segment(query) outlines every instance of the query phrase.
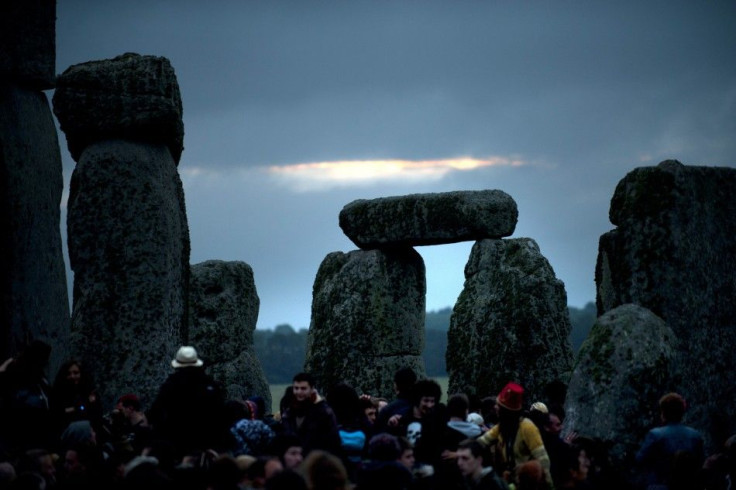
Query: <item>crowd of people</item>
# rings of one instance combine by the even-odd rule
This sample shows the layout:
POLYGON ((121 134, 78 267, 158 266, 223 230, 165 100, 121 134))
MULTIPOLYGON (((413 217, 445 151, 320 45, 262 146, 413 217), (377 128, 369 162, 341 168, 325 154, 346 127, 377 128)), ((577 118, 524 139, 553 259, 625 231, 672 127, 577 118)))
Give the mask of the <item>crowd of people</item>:
POLYGON ((493 396, 482 398, 453 393, 443 405, 440 385, 432 379, 419 379, 409 367, 394 373, 395 398, 390 401, 358 393, 353 387, 342 383, 319 391, 310 373, 297 373, 273 414, 267 413, 264 400, 257 396, 244 400, 227 400, 220 384, 207 373, 194 347, 182 346, 171 363, 173 371, 160 388, 150 407, 143 407, 136 393, 121 394, 113 410, 106 411, 81 361, 64 362, 51 386, 43 375, 51 348, 42 342, 33 342, 21 355, 0 365, 0 489, 121 489, 245 490, 252 489, 368 490, 553 489, 730 489, 736 473, 736 436, 729 439, 722 453, 705 458, 702 434, 682 424, 686 401, 677 393, 666 394, 660 401, 662 425, 649 431, 635 458, 635 467, 623 470, 610 464, 604 443, 575 434, 561 435, 566 415, 558 395, 528 403, 522 386, 511 381, 493 396))

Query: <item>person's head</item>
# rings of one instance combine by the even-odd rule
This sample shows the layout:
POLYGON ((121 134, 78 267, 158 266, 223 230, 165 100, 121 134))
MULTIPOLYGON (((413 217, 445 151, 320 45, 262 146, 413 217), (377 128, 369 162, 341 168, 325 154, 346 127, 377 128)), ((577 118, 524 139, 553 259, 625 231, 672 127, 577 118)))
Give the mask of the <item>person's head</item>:
POLYGON ((686 407, 685 399, 680 395, 676 393, 668 393, 659 400, 659 407, 662 420, 666 423, 678 423, 682 420, 686 407))
POLYGON ((225 423, 229 428, 241 420, 246 419, 250 420, 252 418, 249 406, 241 400, 230 399, 232 400, 226 400, 222 414, 225 423))
POLYGON ((218 455, 213 460, 207 471, 207 479, 209 483, 209 488, 220 490, 221 489, 236 489, 241 477, 240 470, 234 458, 228 455, 218 455))
POLYGON ((466 421, 469 409, 469 398, 464 394, 460 393, 452 395, 448 400, 447 405, 447 415, 451 418, 455 418, 466 421))
POLYGON ((477 440, 471 439, 467 439, 460 443, 456 452, 457 458, 457 464, 462 475, 468 478, 475 478, 480 474, 483 468, 483 446, 477 440))
POLYGON ((81 370, 80 363, 77 362, 73 362, 67 367, 65 377, 69 384, 78 385, 81 379, 81 370))
POLYGON ((16 478, 16 474, 15 467, 11 463, 3 460, 0 464, 0 488, 7 488, 8 483, 16 478))
POLYGON ((77 444, 83 443, 96 444, 96 434, 89 420, 80 420, 71 422, 62 433, 61 438, 61 445, 65 448, 69 448, 77 444))
POLYGON ((15 366, 20 369, 22 373, 31 376, 36 376, 43 375, 51 353, 51 346, 40 340, 33 340, 23 351, 16 360, 15 366))
POLYGON ((47 486, 47 482, 45 480, 40 474, 33 472, 24 472, 17 475, 17 476, 8 487, 17 490, 46 490, 47 486))
POLYGON ((313 377, 310 373, 302 372, 294 376, 292 383, 292 391, 295 401, 300 402, 304 402, 311 399, 312 395, 313 397, 315 382, 313 377))
POLYGON ((521 412, 523 404, 523 397, 524 391, 521 386, 513 382, 509 382, 500 392, 497 397, 497 403, 500 408, 515 412, 521 412))
POLYGON ((99 470, 104 465, 103 455, 100 449, 93 443, 85 442, 73 445, 73 446, 65 452, 64 461, 64 469, 67 475, 74 475, 90 473, 99 470))
POLYGON ((294 470, 285 469, 266 480, 265 489, 268 490, 307 490, 307 486, 305 480, 299 473, 294 470))
POLYGON ((498 422, 497 404, 496 397, 489 396, 481 399, 481 405, 480 412, 485 422, 489 425, 493 425, 498 422))
POLYGON ((130 393, 124 395, 119 398, 117 404, 117 408, 121 410, 125 410, 124 409, 136 412, 140 411, 142 407, 139 397, 134 394, 130 393))
POLYGON ((115 408, 122 416, 125 419, 134 424, 133 418, 138 414, 140 414, 142 406, 140 400, 136 394, 125 394, 119 398, 115 408))
POLYGON ((53 455, 47 450, 43 449, 33 449, 25 452, 18 465, 19 473, 30 471, 40 474, 46 481, 49 485, 53 485, 56 479, 56 468, 53 455))
POLYGON ((544 471, 538 460, 531 460, 517 466, 515 471, 516 477, 517 490, 537 490, 547 488, 544 471))
POLYGON ((590 466, 590 460, 585 449, 575 443, 565 450, 560 461, 561 474, 563 475, 563 481, 570 482, 578 482, 586 480, 590 466))
POLYGON ((410 367, 403 367, 395 372, 394 377, 394 386, 395 390, 398 395, 408 397, 414 384, 416 383, 417 379, 416 373, 410 367))
POLYGON ((368 444, 368 455, 371 460, 380 461, 393 461, 397 459, 401 456, 401 447, 399 442, 396 437, 388 433, 379 433, 371 438, 368 444))
POLYGON ((510 436, 509 431, 515 431, 519 421, 519 418, 522 412, 523 396, 524 391, 522 387, 516 383, 510 382, 505 386, 497 396, 498 418, 501 431, 506 437, 510 436))
POLYGON ((548 423, 549 419, 549 414, 547 406, 541 402, 536 402, 532 404, 528 413, 528 417, 537 427, 541 432, 545 427, 548 423))
POLYGON ((280 460, 275 457, 271 457, 264 463, 264 475, 266 482, 275 475, 283 471, 284 467, 280 460))
POLYGON ((266 414, 266 407, 264 398, 260 396, 254 396, 250 397, 246 401, 254 403, 256 407, 256 411, 254 417, 261 420, 265 418, 266 414))
POLYGON ((371 425, 375 423, 377 417, 378 407, 378 403, 375 399, 371 398, 360 398, 360 405, 364 415, 366 421, 368 421, 371 425))
POLYGON ((58 389, 61 388, 75 386, 73 387, 80 386, 84 381, 84 373, 81 362, 77 360, 68 360, 61 365, 54 380, 54 388, 58 389))
POLYGON ((439 401, 441 397, 441 388, 436 381, 429 379, 424 379, 416 382, 412 390, 412 395, 411 400, 414 407, 415 416, 422 417, 428 415, 433 411, 435 406, 439 401))
POLYGON ((413 469, 415 462, 414 450, 409 440, 405 437, 398 437, 397 439, 401 452, 397 460, 401 464, 411 471, 413 469))
POLYGON ((563 405, 555 403, 553 404, 549 404, 548 407, 549 413, 556 415, 561 424, 565 422, 566 413, 563 405))
POLYGON ((562 423, 558 415, 554 413, 549 413, 546 422, 544 426, 544 430, 549 433, 558 437, 561 432, 562 428, 562 423))
POLYGON ((348 425, 357 423, 360 419, 361 410, 360 399, 355 389, 351 386, 345 383, 338 383, 330 388, 326 397, 327 401, 334 412, 339 425, 348 425))
POLYGON ((306 478, 308 487, 313 490, 343 490, 348 488, 349 482, 346 470, 343 464, 339 458, 327 452, 319 450, 314 450, 309 453, 302 466, 302 471, 306 478))
POLYGON ((286 409, 292 405, 295 399, 293 392, 293 385, 289 385, 284 389, 284 394, 281 398, 279 402, 279 410, 282 414, 286 409))
POLYGON ((270 448, 270 452, 278 457, 281 461, 284 467, 288 469, 295 469, 303 462, 303 453, 302 442, 295 434, 286 434, 280 434, 273 439, 270 448))

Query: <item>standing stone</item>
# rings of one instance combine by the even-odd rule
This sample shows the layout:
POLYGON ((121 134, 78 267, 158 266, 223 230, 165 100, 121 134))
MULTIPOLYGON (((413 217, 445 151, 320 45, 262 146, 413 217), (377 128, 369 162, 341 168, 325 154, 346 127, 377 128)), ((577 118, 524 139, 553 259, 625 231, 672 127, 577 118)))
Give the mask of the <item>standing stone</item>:
POLYGON ((187 288, 188 282, 189 239, 182 185, 171 154, 165 145, 109 140, 89 146, 83 153, 72 175, 68 207, 68 241, 71 266, 75 274, 72 322, 72 346, 101 384, 103 400, 108 403, 125 392, 137 392, 150 402, 158 387, 170 372, 169 362, 185 337, 187 288))
POLYGON ((507 240, 491 239, 475 242, 465 269, 465 285, 454 308, 450 324, 446 357, 450 393, 462 392, 483 396, 494 395, 509 381, 516 381, 525 388, 527 400, 532 401, 540 397, 545 386, 552 381, 567 379, 571 370, 573 354, 568 338, 571 328, 567 311, 566 294, 563 283, 557 279, 552 268, 533 239, 521 238, 507 240))
POLYGON ((687 416, 690 423, 706 434, 706 444, 711 448, 720 447, 725 437, 736 432, 736 403, 723 403, 736 397, 736 356, 733 351, 736 338, 736 248, 736 169, 726 168, 685 166, 676 161, 664 161, 657 166, 634 169, 619 183, 611 202, 610 219, 617 228, 601 236, 596 270, 597 302, 599 314, 625 303, 635 303, 647 308, 665 321, 680 341, 673 367, 681 373, 681 383, 676 388, 690 401, 687 416))
POLYGON ((0 245, 0 357, 4 360, 19 353, 33 339, 42 340, 52 346, 48 373, 52 376, 68 354, 69 305, 60 232, 60 205, 63 183, 61 159, 57 134, 47 99, 41 90, 53 88, 55 76, 55 35, 56 5, 54 0, 3 0, 0 4, 0 227, 3 231, 0 245))
POLYGON ((191 266, 189 297, 189 338, 186 342, 196 347, 200 356, 204 359, 210 373, 225 386, 229 399, 244 399, 256 395, 263 397, 269 407, 271 402, 270 389, 254 349, 254 335, 259 309, 259 301, 251 267, 243 262, 208 261, 191 266))
POLYGON ((125 392, 139 392, 144 404, 151 402, 159 386, 170 372, 171 357, 186 337, 190 244, 182 184, 176 168, 182 147, 183 129, 180 95, 173 70, 165 58, 126 54, 110 60, 95 61, 69 67, 58 79, 54 99, 54 110, 66 135, 70 151, 78 162, 71 179, 67 222, 70 263, 75 275, 72 321, 72 347, 100 383, 103 402, 110 403, 125 392))
POLYGON ((0 307, 0 356, 3 360, 18 354, 31 339, 40 339, 52 346, 49 374, 53 375, 60 364, 68 355, 69 303, 60 231, 60 204, 63 186, 61 158, 57 135, 48 101, 43 94, 7 84, 0 84, 0 227, 3 231, 0 241, 0 275, 2 279, 0 307))
POLYGON ((46 90, 54 87, 55 72, 56 0, 2 0, 0 4, 0 80, 12 81, 22 87, 34 90, 46 90))
POLYGON ((321 387, 325 389, 342 380, 351 385, 360 393, 369 393, 375 396, 393 397, 393 376, 396 370, 405 366, 411 367, 421 378, 425 371, 421 356, 424 346, 424 327, 426 283, 424 263, 420 255, 412 248, 389 250, 353 251, 348 253, 336 252, 328 254, 320 266, 313 289, 312 319, 308 335, 305 369, 314 374, 321 387))
POLYGON ((488 238, 498 238, 511 235, 515 228, 518 216, 517 206, 512 197, 500 190, 462 191, 398 196, 368 200, 356 200, 345 206, 339 214, 339 224, 346 235, 361 249, 444 244, 488 238))
POLYGON ((665 322, 650 311, 637 305, 627 304, 618 307, 599 317, 581 348, 570 380, 566 404, 566 430, 576 432, 582 436, 598 438, 611 444, 610 454, 613 461, 622 467, 629 468, 634 466, 633 457, 647 432, 659 423, 658 400, 663 394, 673 390, 674 382, 669 369, 676 349, 676 336, 665 322))

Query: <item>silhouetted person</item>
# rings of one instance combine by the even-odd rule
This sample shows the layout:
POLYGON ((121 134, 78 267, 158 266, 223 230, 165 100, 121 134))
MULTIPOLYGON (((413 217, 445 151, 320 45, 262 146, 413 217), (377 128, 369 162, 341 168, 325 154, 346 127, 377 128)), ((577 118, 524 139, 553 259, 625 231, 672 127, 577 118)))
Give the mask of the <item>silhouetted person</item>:
POLYGON ((659 402, 660 414, 663 426, 650 430, 636 456, 636 461, 646 473, 646 484, 651 485, 669 485, 676 457, 685 461, 690 461, 683 453, 689 454, 694 461, 696 468, 700 467, 704 459, 704 441, 702 435, 696 430, 686 426, 681 423, 686 407, 686 403, 683 397, 676 393, 670 393, 663 396, 659 402))
POLYGON ((203 371, 203 363, 198 357, 196 350, 189 346, 182 346, 171 363, 175 370, 162 385, 149 413, 149 421, 153 428, 154 436, 172 442, 181 455, 195 450, 218 449, 232 445, 232 441, 224 412, 224 394, 219 384, 203 371))
POLYGON ((51 349, 49 345, 41 341, 35 340, 16 358, 7 360, 0 370, 0 406, 2 410, 0 417, 0 446, 4 445, 6 449, 16 449, 51 448, 57 435, 51 409, 52 397, 45 373, 51 349))

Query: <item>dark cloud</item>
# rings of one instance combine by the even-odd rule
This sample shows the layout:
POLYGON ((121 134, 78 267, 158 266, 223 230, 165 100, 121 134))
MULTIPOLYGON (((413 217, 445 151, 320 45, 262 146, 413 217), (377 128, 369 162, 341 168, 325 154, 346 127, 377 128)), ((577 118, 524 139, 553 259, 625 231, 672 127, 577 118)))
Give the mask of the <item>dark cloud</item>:
MULTIPOLYGON (((688 164, 736 165, 736 3, 674 1, 628 2, 416 2, 376 1, 357 2, 141 0, 109 2, 65 0, 57 5, 57 69, 92 59, 109 58, 128 51, 166 56, 174 64, 184 100, 185 148, 180 167, 186 187, 193 262, 214 258, 246 261, 253 266, 262 303, 260 327, 288 321, 300 327, 308 323, 312 281, 320 262, 329 251, 353 249, 336 224, 340 208, 353 199, 419 192, 496 188, 510 192, 520 207, 516 236, 534 237, 566 286, 572 305, 594 299, 593 273, 599 235, 611 228, 607 208, 616 183, 631 169, 674 157, 688 164), (296 192, 258 172, 244 173, 243 169, 308 162, 366 159, 440 159, 457 157, 518 156, 530 165, 456 172, 434 182, 387 182, 315 192, 296 192), (198 169, 215 174, 193 176, 198 169)), ((471 245, 419 249, 428 264, 428 307, 451 306, 462 286, 462 269, 471 245)), ((66 156, 67 179, 72 164, 66 156)))

